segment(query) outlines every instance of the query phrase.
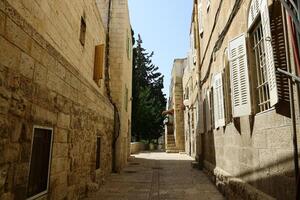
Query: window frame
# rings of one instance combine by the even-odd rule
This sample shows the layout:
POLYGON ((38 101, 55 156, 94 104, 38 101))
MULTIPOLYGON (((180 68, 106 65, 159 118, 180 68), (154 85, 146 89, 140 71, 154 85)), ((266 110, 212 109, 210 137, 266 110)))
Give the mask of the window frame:
POLYGON ((31 143, 31 150, 29 164, 28 178, 26 188, 26 197, 27 196, 27 191, 29 184, 29 178, 31 169, 31 165, 33 149, 33 145, 35 133, 34 129, 42 129, 51 131, 51 137, 49 155, 49 160, 47 178, 47 186, 46 190, 43 191, 30 197, 27 197, 26 198, 26 200, 33 200, 45 195, 49 192, 51 168, 52 162, 52 156, 53 146, 54 140, 53 142, 54 136, 54 129, 51 127, 36 125, 34 125, 32 131, 33 131, 31 143))
POLYGON ((265 37, 263 34, 263 25, 261 21, 260 14, 261 13, 259 13, 252 25, 251 29, 248 31, 251 47, 251 53, 255 60, 251 63, 251 67, 254 67, 254 70, 251 71, 252 75, 255 76, 255 80, 256 78, 254 89, 255 87, 255 107, 257 111, 257 114, 266 112, 273 109, 273 106, 270 105, 271 98, 270 95, 269 85, 269 81, 267 77, 268 76, 266 58, 266 50, 264 45, 264 41, 263 41, 265 37), (258 31, 260 31, 261 36, 262 36, 260 40, 257 35, 258 33, 259 35, 258 31), (260 41, 255 41, 258 40, 260 41), (256 49, 259 48, 261 49, 256 49), (263 89, 266 88, 268 89, 263 89))

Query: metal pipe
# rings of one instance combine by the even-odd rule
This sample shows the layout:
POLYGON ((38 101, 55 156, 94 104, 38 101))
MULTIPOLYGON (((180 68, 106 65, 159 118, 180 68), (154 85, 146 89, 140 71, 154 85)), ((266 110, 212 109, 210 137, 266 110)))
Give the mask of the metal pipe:
POLYGON ((287 76, 289 76, 289 79, 290 77, 293 81, 294 82, 300 83, 300 77, 297 76, 291 73, 286 71, 279 68, 277 68, 277 71, 287 76))

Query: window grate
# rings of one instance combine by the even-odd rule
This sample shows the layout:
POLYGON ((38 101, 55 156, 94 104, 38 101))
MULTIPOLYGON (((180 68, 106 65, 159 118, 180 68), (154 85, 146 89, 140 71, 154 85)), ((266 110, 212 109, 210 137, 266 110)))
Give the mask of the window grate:
POLYGON ((263 28, 261 23, 259 23, 252 33, 251 35, 253 40, 253 48, 255 55, 256 63, 257 83, 258 101, 259 112, 262 112, 270 109, 271 108, 270 104, 269 85, 267 80, 266 57, 266 56, 263 39, 264 40, 263 32, 263 28))

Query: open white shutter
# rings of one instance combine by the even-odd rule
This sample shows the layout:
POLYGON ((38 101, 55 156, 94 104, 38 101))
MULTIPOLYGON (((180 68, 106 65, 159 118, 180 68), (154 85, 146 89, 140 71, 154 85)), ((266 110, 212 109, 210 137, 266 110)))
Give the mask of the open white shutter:
POLYGON ((219 102, 217 101, 219 101, 218 92, 218 84, 217 75, 215 75, 213 81, 213 96, 214 112, 214 118, 215 128, 218 128, 219 126, 219 119, 218 121, 219 115, 219 105, 218 107, 219 102))
POLYGON ((209 131, 210 131, 212 127, 211 122, 211 112, 210 97, 210 91, 208 90, 206 94, 205 110, 206 116, 206 130, 209 131))
POLYGON ((267 0, 263 0, 261 3, 260 11, 261 13, 261 17, 263 32, 265 54, 266 62, 267 76, 269 89, 270 97, 270 105, 273 106, 277 103, 278 103, 278 94, 276 78, 276 74, 274 62, 274 57, 273 53, 272 40, 270 24, 270 20, 267 0))
POLYGON ((219 126, 225 126, 225 116, 224 99, 223 86, 222 73, 219 73, 218 76, 218 83, 217 81, 218 89, 219 105, 218 113, 219 115, 218 119, 219 123, 219 126))
POLYGON ((214 76, 213 90, 214 96, 214 108, 215 124, 215 128, 217 128, 225 125, 225 120, 224 107, 224 103, 223 86, 222 77, 222 73, 219 73, 214 76))
POLYGON ((198 22, 199 30, 199 34, 202 34, 203 32, 203 15, 202 11, 203 13, 202 8, 202 0, 198 0, 198 22))
POLYGON ((260 6, 261 0, 252 0, 250 6, 248 16, 248 28, 250 28, 253 23, 258 15, 259 15, 260 10, 260 6))
POLYGON ((204 103, 202 102, 205 102, 200 99, 199 112, 199 131, 200 133, 204 133, 205 131, 205 127, 204 120, 205 116, 204 113, 205 115, 204 108, 204 103))
POLYGON ((207 9, 209 9, 211 2, 211 0, 206 0, 206 2, 207 6, 206 4, 207 9))
POLYGON ((233 117, 239 117, 249 115, 251 114, 251 102, 250 97, 249 76, 248 69, 246 44, 245 35, 243 34, 229 42, 229 48, 228 46, 229 51, 230 71, 231 81, 232 99, 232 103, 233 117))

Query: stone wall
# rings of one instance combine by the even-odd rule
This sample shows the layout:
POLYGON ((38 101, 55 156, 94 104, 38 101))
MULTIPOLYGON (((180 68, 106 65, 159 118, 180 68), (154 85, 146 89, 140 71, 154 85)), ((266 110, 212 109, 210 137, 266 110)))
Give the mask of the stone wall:
POLYGON ((26 195, 33 130, 34 125, 49 127, 53 128, 53 143, 49 191, 44 198, 50 199, 80 199, 88 192, 98 187, 111 171, 111 147, 113 131, 113 108, 99 87, 93 82, 92 73, 94 54, 94 46, 100 42, 104 42, 105 36, 94 3, 90 1, 78 1, 74 2, 64 1, 30 1, 13 1, 0 0, 0 136, 0 169, 1 173, 0 182, 0 199, 24 199, 26 195), (86 8, 87 22, 87 32, 86 45, 83 49, 78 41, 78 30, 80 26, 80 18, 81 8, 86 8), (100 169, 96 170, 96 136, 101 136, 100 169), (74 20, 69 25, 67 20, 74 20))
MULTIPOLYGON (((241 199, 262 199, 254 195, 258 191, 277 199, 295 199, 295 183, 293 159, 293 148, 291 132, 291 119, 278 114, 274 108, 266 112, 244 117, 238 118, 229 123, 224 127, 207 132, 201 136, 202 146, 202 155, 204 159, 205 166, 218 184, 225 186, 231 194, 224 192, 229 199, 235 199, 231 195, 237 195, 236 198, 241 199), (237 184, 231 184, 225 181, 222 177, 233 177, 239 180, 237 184), (218 173, 214 172, 215 168, 220 169, 218 173), (250 192, 254 197, 247 192, 250 192)), ((231 12, 236 1, 223 1, 219 15, 219 18, 214 18, 221 1, 212 1, 208 11, 206 8, 206 1, 202 1, 204 18, 203 20, 205 29, 203 35, 200 39, 200 60, 204 59, 201 68, 201 79, 207 78, 202 88, 202 92, 212 86, 211 81, 214 74, 223 70, 224 66, 224 53, 230 40, 244 32, 247 36, 248 30, 247 25, 248 11, 250 0, 243 1, 224 38, 219 45, 219 49, 213 54, 214 45, 224 28, 231 12), (211 67, 208 66, 212 55, 213 59, 211 67), (214 22, 217 19, 216 25, 214 31, 212 31, 214 22)), ((299 123, 299 117, 297 113, 297 120, 299 123)), ((204 99, 204 95, 200 98, 204 99)))
POLYGON ((117 161, 116 166, 117 170, 119 170, 126 165, 130 152, 131 130, 131 115, 132 79, 132 58, 131 43, 132 45, 131 37, 132 39, 128 7, 128 3, 127 0, 112 0, 112 8, 113 8, 111 16, 112 16, 110 24, 110 42, 109 65, 111 77, 110 78, 111 94, 114 102, 115 102, 119 112, 121 124, 120 125, 120 134, 117 140, 117 148, 116 146, 117 153, 116 157, 117 161))
POLYGON ((186 64, 186 59, 177 59, 174 61, 174 65, 172 73, 173 85, 173 93, 172 91, 173 97, 172 95, 173 100, 172 100, 174 108, 174 133, 176 145, 176 148, 181 151, 185 151, 185 144, 184 123, 184 114, 182 106, 183 104, 183 86, 182 84, 183 70, 186 64))

